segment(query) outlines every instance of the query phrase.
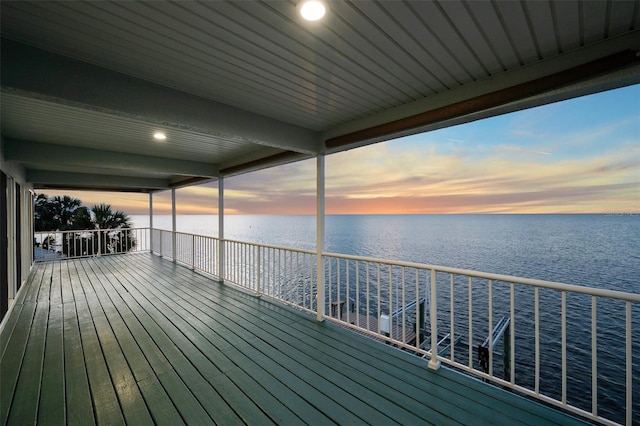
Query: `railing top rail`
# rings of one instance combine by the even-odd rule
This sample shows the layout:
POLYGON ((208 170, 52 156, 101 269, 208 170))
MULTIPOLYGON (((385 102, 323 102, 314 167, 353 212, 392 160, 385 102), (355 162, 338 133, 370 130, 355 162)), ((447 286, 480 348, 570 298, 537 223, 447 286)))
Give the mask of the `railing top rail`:
MULTIPOLYGON (((254 242, 223 238, 222 240, 226 242, 251 245, 273 249, 284 250, 301 253, 310 254, 314 255, 318 252, 311 250, 290 247, 273 245, 254 242)), ((215 240, 219 240, 220 237, 197 234, 190 233, 186 232, 176 231, 176 234, 185 235, 190 235, 209 238, 215 240)), ((170 233, 173 231, 168 230, 156 228, 152 228, 153 230, 157 230, 170 233)))
POLYGON ((147 230, 153 228, 147 227, 131 227, 127 228, 103 228, 81 229, 58 230, 40 231, 34 231, 34 234, 44 234, 59 233, 82 232, 93 232, 102 231, 127 230, 147 230))
POLYGON ((578 285, 527 278, 456 268, 411 262, 390 260, 334 253, 330 253, 324 252, 323 256, 344 258, 347 259, 367 262, 388 264, 397 266, 435 271, 480 278, 496 281, 515 283, 564 291, 617 299, 628 301, 635 303, 640 303, 640 294, 582 286, 578 285))
POLYGON ((301 249, 289 247, 280 246, 264 244, 260 243, 244 241, 228 239, 223 239, 224 241, 229 242, 254 245, 262 247, 281 250, 285 250, 295 252, 315 255, 317 252, 313 250, 301 249))
MULTIPOLYGON (((633 303, 640 303, 640 294, 604 289, 583 286, 550 281, 499 274, 435 265, 368 257, 328 252, 323 252, 322 255, 328 257, 340 258, 367 262, 387 264, 397 266, 427 270, 433 270, 441 272, 474 277, 496 281, 520 284, 569 292, 629 301, 633 303)), ((229 239, 222 239, 228 242, 253 245, 272 249, 283 250, 314 255, 317 253, 312 250, 301 249, 229 239)), ((179 232, 177 233, 188 235, 197 235, 197 234, 179 232)), ((217 237, 211 236, 198 235, 209 238, 218 239, 217 237)))

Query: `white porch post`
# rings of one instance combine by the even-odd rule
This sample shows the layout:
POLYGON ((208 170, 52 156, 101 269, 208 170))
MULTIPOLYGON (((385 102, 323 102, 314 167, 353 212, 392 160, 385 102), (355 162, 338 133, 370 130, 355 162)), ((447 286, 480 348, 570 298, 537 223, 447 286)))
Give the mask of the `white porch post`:
POLYGON ((223 283, 225 274, 224 271, 225 258, 224 253, 224 185, 224 180, 221 176, 218 181, 218 275, 221 283, 222 281, 223 283))
POLYGON ((149 195, 149 244, 150 252, 153 253, 153 193, 150 192, 149 195))
POLYGON ((316 285, 317 291, 316 299, 317 305, 317 321, 323 321, 325 313, 324 276, 324 268, 322 254, 324 250, 325 207, 325 156, 321 154, 317 156, 317 242, 316 257, 317 281, 316 285))
POLYGON ((174 263, 176 262, 176 227, 176 191, 174 187, 171 191, 172 207, 172 255, 174 263))

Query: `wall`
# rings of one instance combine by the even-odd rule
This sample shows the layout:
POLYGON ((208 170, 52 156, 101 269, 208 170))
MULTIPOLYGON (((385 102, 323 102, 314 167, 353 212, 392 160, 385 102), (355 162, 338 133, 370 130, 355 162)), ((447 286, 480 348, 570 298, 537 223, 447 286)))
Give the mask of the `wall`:
POLYGON ((0 171, 1 175, 0 200, 0 291, 0 319, 4 317, 22 285, 26 280, 30 271, 33 260, 33 221, 32 186, 26 182, 26 173, 23 167, 13 162, 6 161, 4 154, 4 140, 0 136, 0 171))

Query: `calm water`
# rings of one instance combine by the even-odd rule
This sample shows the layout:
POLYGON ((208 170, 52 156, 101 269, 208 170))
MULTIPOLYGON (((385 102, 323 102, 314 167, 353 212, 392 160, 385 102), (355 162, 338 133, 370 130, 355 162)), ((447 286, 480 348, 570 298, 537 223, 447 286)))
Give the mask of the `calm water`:
MULTIPOLYGON (((568 283, 631 292, 640 292, 640 215, 329 215, 326 219, 326 250, 331 252, 417 262, 568 283)), ((225 217, 225 238, 305 249, 315 249, 316 228, 315 216, 236 215, 225 217)), ((177 231, 217 236, 218 221, 216 216, 185 215, 177 218, 177 231)), ((171 229, 171 216, 154 216, 154 228, 171 229)), ((135 226, 148 226, 149 216, 133 216, 135 226)))
MULTIPOLYGON (((328 215, 326 219, 326 251, 394 260, 401 260, 553 281, 635 293, 640 292, 640 215, 328 215)), ((624 421, 624 360, 619 354, 624 352, 624 336, 619 327, 624 324, 624 303, 598 303, 598 362, 600 414, 620 422, 624 421)), ((282 216, 249 215, 225 217, 225 238, 296 248, 315 249, 316 227, 315 216, 282 216)), ((568 377, 569 402, 590 410, 591 386, 591 341, 590 332, 591 298, 567 295, 567 313, 568 377)), ((558 398, 560 390, 560 300, 558 292, 541 291, 541 334, 550 338, 541 342, 541 366, 540 385, 545 394, 558 398)), ((533 290, 517 290, 516 316, 516 383, 532 386, 534 374, 531 364, 534 345, 534 327, 532 318, 533 290)), ((177 231, 217 236, 217 216, 178 216, 177 231)), ((635 325, 633 336, 634 392, 635 422, 640 424, 640 326, 635 325)), ((502 288, 496 283, 493 296, 505 300, 494 303, 494 312, 508 312, 508 288, 502 288)), ((456 289, 456 314, 465 312, 467 288, 461 285, 460 295, 456 289)), ((154 216, 155 228, 170 229, 172 219, 168 216, 154 216)), ((136 226, 148 226, 149 216, 133 216, 136 226)), ((633 309, 634 324, 640 324, 640 306, 633 309)), ((465 362, 465 352, 460 350, 461 362, 465 362)), ((474 316, 482 316, 474 304, 474 316)))

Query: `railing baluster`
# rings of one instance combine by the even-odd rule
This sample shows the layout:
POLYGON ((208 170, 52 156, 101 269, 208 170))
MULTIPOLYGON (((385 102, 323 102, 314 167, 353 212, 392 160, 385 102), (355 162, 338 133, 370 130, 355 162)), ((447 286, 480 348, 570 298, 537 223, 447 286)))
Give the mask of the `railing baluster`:
POLYGON ((597 306, 597 298, 592 295, 591 306, 591 333, 592 337, 591 341, 592 361, 592 369, 591 373, 592 379, 592 415, 597 416, 598 400, 597 384, 598 380, 597 373, 597 306))
MULTIPOLYGON (((420 347, 421 338, 420 329, 421 322, 420 315, 424 315, 424 312, 421 312, 420 306, 419 277, 419 270, 417 267, 415 270, 415 289, 416 311, 416 322, 415 329, 416 338, 415 340, 416 348, 420 347)), ((424 310, 424 307, 421 309, 424 310)))
POLYGON ((402 292, 401 290, 402 300, 402 337, 401 341, 406 344, 406 338, 407 334, 405 324, 406 326, 406 310, 403 308, 406 306, 405 291, 406 284, 405 279, 405 267, 401 267, 401 284, 402 292))
POLYGON ((257 261, 257 268, 256 289, 256 294, 259 295, 261 294, 261 276, 262 278, 261 269, 261 248, 258 246, 256 246, 257 250, 256 249, 257 261))
POLYGON ((489 325, 488 329, 489 345, 489 349, 488 353, 489 357, 488 373, 490 377, 493 377, 493 332, 492 334, 493 326, 493 288, 493 284, 492 280, 488 280, 488 319, 489 325))
POLYGON ((632 425, 633 407, 632 393, 633 389, 632 376, 632 369, 633 365, 632 360, 632 306, 630 301, 626 301, 625 305, 626 309, 625 328, 626 342, 625 346, 626 358, 626 378, 625 382, 626 386, 626 425, 632 425))
MULTIPOLYGON (((316 268, 314 268, 313 256, 309 255, 309 283, 312 287, 313 288, 314 279, 313 272, 316 268)), ((315 308, 316 312, 320 310, 321 308, 320 304, 324 305, 325 301, 324 300, 320 300, 316 298, 311 298, 310 304, 311 306, 312 311, 313 309, 313 299, 316 299, 316 304, 315 308)), ((315 294, 318 294, 318 289, 316 288, 315 294)), ((324 285, 324 283, 318 283, 318 285, 324 285)))
MULTIPOLYGON (((360 295, 359 290, 359 263, 357 259, 355 262, 355 275, 356 273, 355 282, 355 311, 356 319, 355 317, 356 324, 359 328, 360 325, 359 319, 359 311, 360 313, 359 306, 360 295)), ((346 304, 350 305, 351 301, 349 300, 346 304)), ((350 311, 349 307, 348 305, 347 310, 350 311)))
POLYGON ((566 292, 562 290, 561 295, 561 348, 562 370, 562 399, 561 401, 563 405, 567 405, 567 378, 566 357, 566 353, 567 349, 566 344, 566 292))
POLYGON ((473 367, 473 320, 472 299, 473 301, 472 294, 472 278, 470 275, 468 278, 468 323, 469 323, 468 327, 469 331, 468 342, 469 354, 468 352, 469 362, 468 366, 471 370, 473 367))
MULTIPOLYGON (((328 299, 331 303, 333 300, 333 286, 332 261, 333 257, 329 257, 328 259, 327 257, 328 267, 328 280, 327 278, 328 284, 328 299)), ((329 316, 332 316, 333 312, 329 311, 329 316)), ((337 286, 337 282, 336 280, 336 284, 337 286)))
POLYGON ((376 263, 377 267, 377 308, 378 326, 377 331, 379 335, 380 333, 380 326, 379 321, 381 313, 381 278, 380 263, 378 262, 376 263))
POLYGON ((450 275, 450 360, 454 362, 455 338, 455 328, 454 301, 455 297, 454 296, 454 275, 452 272, 450 275))
POLYGON ((366 300, 365 298, 366 306, 366 329, 368 330, 372 329, 370 327, 370 285, 369 266, 369 262, 365 262, 366 285, 366 300))
POLYGON ((540 373, 540 338, 539 331, 540 333, 539 312, 539 288, 535 286, 534 291, 534 335, 535 357, 534 387, 535 395, 540 393, 539 385, 540 373))
POLYGON ((428 365, 430 369, 436 370, 440 368, 440 362, 438 359, 438 350, 437 346, 438 340, 437 315, 437 274, 435 269, 431 269, 430 292, 430 315, 431 337, 431 358, 428 365))
POLYGON ((509 335, 510 343, 509 347, 510 351, 509 358, 510 369, 509 374, 510 382, 513 386, 515 383, 515 335, 516 331, 515 314, 515 291, 514 284, 512 281, 510 284, 510 318, 509 335))
MULTIPOLYGON (((349 302, 350 304, 350 295, 351 291, 350 284, 350 260, 346 258, 345 263, 346 274, 345 285, 345 297, 344 301, 346 308, 346 314, 347 322, 350 323, 350 313, 348 307, 349 302)), ((340 313, 339 318, 341 317, 342 309, 339 309, 340 313)))

